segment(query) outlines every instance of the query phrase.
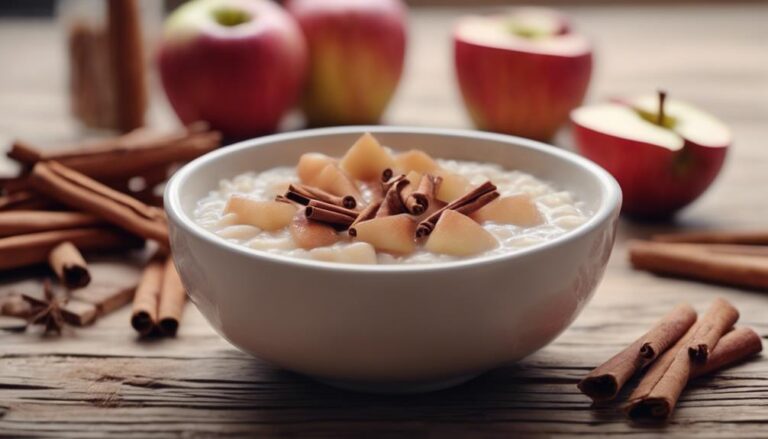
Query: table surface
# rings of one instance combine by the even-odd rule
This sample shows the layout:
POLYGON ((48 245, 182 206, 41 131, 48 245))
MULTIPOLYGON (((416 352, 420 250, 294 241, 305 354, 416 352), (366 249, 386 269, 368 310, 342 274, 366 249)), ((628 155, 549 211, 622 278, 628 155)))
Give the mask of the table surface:
MULTIPOLYGON (((662 432, 683 436, 712 437, 768 437, 768 356, 694 382, 683 395, 669 424, 651 429, 630 426, 613 406, 595 408, 574 386, 585 373, 644 332, 654 320, 680 301, 689 301, 701 312, 716 295, 727 297, 742 311, 741 323, 755 328, 764 337, 768 336, 768 298, 762 293, 662 278, 632 270, 627 263, 626 239, 678 227, 764 227, 767 213, 768 125, 768 5, 722 5, 567 8, 580 28, 597 42, 597 65, 589 100, 651 91, 660 86, 719 115, 732 127, 737 139, 721 176, 712 189, 670 225, 641 225, 623 221, 608 270, 591 303, 573 325, 552 344, 516 365, 494 371, 460 387, 428 395, 385 397, 349 393, 329 388, 297 375, 275 369, 234 349, 211 330, 199 313, 190 305, 177 338, 140 342, 130 328, 128 308, 101 319, 92 327, 75 330, 59 339, 26 334, 0 333, 0 436, 46 435, 61 437, 213 435, 254 433, 306 437, 430 437, 537 435, 551 436, 572 434, 654 436, 662 432)), ((16 136, 45 144, 86 135, 68 116, 62 28, 40 21, 0 21, 0 143, 16 136)), ((449 36, 452 20, 465 11, 453 9, 416 9, 411 16, 411 42, 404 79, 386 119, 395 124, 459 127, 469 126, 453 80, 449 36)), ((152 126, 171 126, 174 120, 158 92, 151 113, 152 126)), ((569 134, 563 131, 555 142, 568 148, 569 134)))

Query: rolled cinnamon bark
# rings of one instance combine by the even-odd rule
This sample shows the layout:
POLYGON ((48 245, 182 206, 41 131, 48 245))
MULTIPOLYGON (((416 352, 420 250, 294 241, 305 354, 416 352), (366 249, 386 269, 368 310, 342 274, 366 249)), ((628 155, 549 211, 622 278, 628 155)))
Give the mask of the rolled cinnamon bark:
POLYGON ((97 250, 115 250, 141 247, 144 241, 135 236, 113 228, 102 228, 90 227, 82 228, 50 231, 20 235, 0 239, 0 270, 4 270, 42 263, 46 262, 52 249, 62 242, 70 241, 82 251, 97 250))
POLYGON ((57 204, 51 200, 41 196, 35 192, 27 191, 20 191, 0 196, 0 211, 27 210, 35 210, 50 209, 58 206, 57 204))
POLYGON ((131 322, 132 327, 142 336, 147 336, 157 327, 158 317, 158 307, 160 294, 163 283, 163 279, 165 268, 165 261, 159 258, 155 257, 145 267, 139 284, 134 295, 131 322))
POLYGON ((768 288, 768 259, 749 255, 730 254, 707 250, 707 248, 697 244, 684 244, 635 240, 629 242, 629 257, 634 268, 665 275, 677 276, 710 282, 764 290, 768 288))
POLYGON ((72 289, 84 287, 90 283, 91 277, 86 262, 77 247, 69 241, 65 241, 55 247, 49 254, 49 264, 60 280, 67 288, 72 289))
POLYGON ((411 214, 420 215, 427 211, 432 200, 434 200, 435 194, 443 178, 426 174, 422 176, 417 188, 407 198, 405 202, 405 207, 411 214))
POLYGON ((86 211, 139 236, 157 241, 164 246, 168 247, 168 232, 165 216, 162 210, 145 204, 129 196, 112 189, 80 173, 55 162, 41 162, 34 166, 31 180, 35 188, 42 193, 76 209, 86 211))
POLYGON ((706 362, 710 352, 714 349, 718 342, 726 332, 730 330, 739 318, 739 311, 723 298, 716 298, 705 315, 701 318, 697 329, 688 345, 688 351, 689 355, 693 361, 701 364, 706 362))
POLYGON ((382 201, 374 201, 367 206, 359 213, 357 217, 349 227, 348 232, 350 236, 354 237, 358 234, 355 228, 355 225, 361 222, 374 218, 381 205, 382 201))
POLYGON ((175 336, 180 322, 186 301, 186 292, 171 257, 169 257, 165 264, 162 286, 159 297, 158 312, 158 328, 164 335, 171 336, 175 336))
POLYGON ((737 231, 715 230, 713 231, 707 231, 687 232, 664 234, 659 234, 652 237, 653 241, 676 243, 701 243, 724 244, 768 245, 768 231, 763 230, 751 231, 737 231))
POLYGON ((144 69, 143 39, 141 33, 140 13, 136 0, 109 0, 107 5, 109 54, 112 68, 113 90, 115 91, 117 120, 117 128, 123 131, 129 131, 144 125, 144 115, 147 105, 147 92, 144 69))
POLYGON ((375 215, 376 218, 400 214, 405 212, 406 210, 401 193, 410 182, 405 177, 399 176, 403 178, 397 177, 388 187, 380 206, 375 215))
POLYGON ((75 212, 38 211, 36 210, 17 210, 13 211, 0 212, 0 237, 11 236, 53 230, 59 230, 99 225, 104 224, 104 221, 93 215, 85 213, 75 212))
POLYGON ((733 330, 726 334, 721 338, 705 363, 697 363, 693 365, 691 373, 691 379, 697 378, 723 368, 740 362, 762 351, 762 342, 761 338, 753 329, 746 327, 741 327, 733 330))
POLYGON ((349 209, 355 209, 357 202, 353 195, 341 196, 337 196, 320 189, 305 185, 295 185, 291 184, 288 191, 285 195, 285 197, 302 205, 308 205, 310 201, 314 200, 336 205, 349 209))
POLYGON ((651 363, 662 353, 681 338, 696 321, 696 313, 690 305, 684 303, 677 306, 654 325, 649 331, 626 348, 588 374, 578 385, 580 391, 595 401, 602 401, 614 399, 624 385, 637 371, 651 363))
POLYGON ((418 224, 416 232, 416 237, 423 237, 429 235, 445 210, 455 210, 465 215, 468 215, 484 206, 500 196, 495 187, 489 180, 482 184, 461 197, 453 201, 430 215, 418 224))

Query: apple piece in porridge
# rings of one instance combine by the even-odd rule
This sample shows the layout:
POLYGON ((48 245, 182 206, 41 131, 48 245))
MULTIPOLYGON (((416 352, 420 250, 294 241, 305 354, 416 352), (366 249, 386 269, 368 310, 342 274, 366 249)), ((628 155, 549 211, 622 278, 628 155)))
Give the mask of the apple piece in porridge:
POLYGON ((488 221, 503 224, 510 224, 522 227, 532 227, 543 223, 543 217, 529 195, 523 194, 518 194, 497 199, 472 214, 472 218, 481 223, 488 221))
POLYGON ((298 247, 307 250, 319 247, 329 246, 339 241, 340 238, 333 227, 326 224, 310 220, 306 217, 305 208, 297 210, 289 227, 290 234, 298 247))
POLYGON ((416 172, 420 174, 433 173, 440 168, 433 158, 423 151, 414 149, 396 155, 394 160, 395 160, 396 167, 400 172, 405 173, 416 172))
POLYGON ((315 184, 316 179, 327 165, 336 164, 337 160, 331 157, 321 153, 305 153, 300 158, 297 165, 296 170, 297 175, 302 182, 306 184, 315 184))
POLYGON ((461 175, 441 169, 435 172, 436 176, 442 177, 442 181, 436 195, 437 199, 443 202, 449 203, 459 198, 466 193, 467 193, 471 186, 469 179, 461 175))
POLYGON ((494 236, 471 218, 453 210, 446 210, 441 216, 425 244, 425 248, 433 253, 457 256, 470 256, 490 250, 498 246, 499 242, 494 236))
POLYGON ((335 195, 342 196, 350 195, 360 200, 360 193, 354 181, 338 166, 334 164, 329 164, 324 167, 315 180, 314 184, 318 188, 335 195))
POLYGON ((385 169, 390 169, 394 167, 395 163, 389 152, 381 146, 377 140, 371 134, 367 133, 359 138, 346 153, 340 162, 341 168, 352 177, 358 180, 367 181, 374 181, 379 179, 385 169))
POLYGON ((236 213, 238 224, 248 224, 267 231, 272 231, 281 229, 287 226, 291 221, 298 207, 291 204, 277 201, 260 201, 246 196, 234 194, 230 197, 224 209, 225 213, 236 213))
POLYGON ((378 260, 375 248, 370 244, 363 242, 356 242, 340 247, 324 247, 312 249, 309 253, 312 259, 329 262, 335 262, 359 264, 377 264, 378 260))
POLYGON ((355 240, 362 242, 366 242, 372 245, 376 250, 397 255, 406 255, 412 253, 416 250, 415 234, 416 226, 416 222, 407 214, 398 214, 390 216, 380 217, 361 222, 355 225, 355 240))

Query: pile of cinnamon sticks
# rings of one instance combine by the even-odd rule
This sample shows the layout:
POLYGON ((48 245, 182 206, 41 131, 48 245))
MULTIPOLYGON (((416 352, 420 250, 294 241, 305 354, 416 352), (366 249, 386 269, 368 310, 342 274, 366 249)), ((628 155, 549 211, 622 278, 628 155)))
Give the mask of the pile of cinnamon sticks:
POLYGON ((762 290, 768 290, 768 232, 707 231, 657 235, 650 241, 631 241, 629 245, 629 255, 631 263, 635 268, 663 275, 676 276, 708 282, 762 290))
POLYGON ((630 394, 624 410, 629 418, 638 422, 655 422, 667 420, 671 415, 679 397, 689 381, 744 360, 762 351, 762 342, 759 335, 752 329, 744 327, 733 328, 739 317, 739 312, 726 300, 717 298, 706 313, 700 318, 689 304, 680 304, 664 317, 649 331, 626 348, 587 375, 577 386, 582 392, 597 402, 613 400, 633 376, 643 373, 638 385, 630 394))
MULTIPOLYGON (((22 173, 17 177, 0 182, 0 272, 38 264, 48 263, 61 284, 68 292, 67 296, 89 284, 92 276, 83 253, 94 251, 123 252, 144 247, 146 241, 155 241, 159 254, 168 254, 168 230, 164 211, 139 199, 129 189, 131 179, 142 178, 154 186, 163 182, 174 167, 218 147, 221 139, 220 133, 209 131, 205 124, 195 124, 178 133, 160 134, 142 129, 111 139, 56 149, 41 149, 22 142, 15 143, 7 156, 22 164, 22 173)), ((167 285, 160 289, 158 309, 151 310, 147 323, 139 333, 149 333, 145 326, 164 328, 162 334, 175 334, 184 299, 183 290, 179 299, 179 287, 173 280, 173 264, 166 264, 165 275, 167 285)), ((94 319, 84 318, 75 321, 89 324, 94 319)))

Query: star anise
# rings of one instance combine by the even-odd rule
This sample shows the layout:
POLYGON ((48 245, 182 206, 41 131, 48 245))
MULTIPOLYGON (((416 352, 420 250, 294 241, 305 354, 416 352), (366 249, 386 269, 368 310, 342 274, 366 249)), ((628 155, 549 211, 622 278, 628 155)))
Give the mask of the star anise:
POLYGON ((50 282, 47 278, 43 285, 44 299, 25 294, 22 297, 31 305, 30 320, 31 324, 41 324, 45 325, 44 335, 54 331, 60 335, 65 324, 62 308, 66 302, 56 296, 50 282))

